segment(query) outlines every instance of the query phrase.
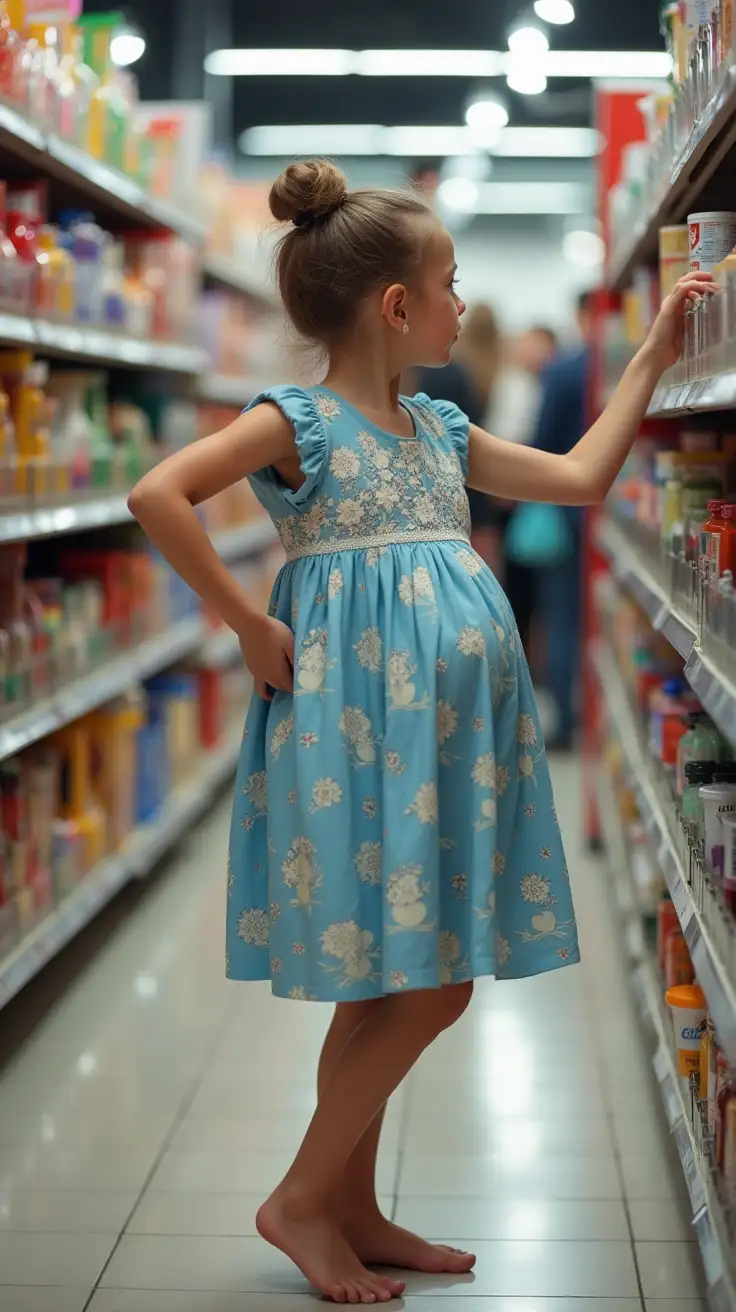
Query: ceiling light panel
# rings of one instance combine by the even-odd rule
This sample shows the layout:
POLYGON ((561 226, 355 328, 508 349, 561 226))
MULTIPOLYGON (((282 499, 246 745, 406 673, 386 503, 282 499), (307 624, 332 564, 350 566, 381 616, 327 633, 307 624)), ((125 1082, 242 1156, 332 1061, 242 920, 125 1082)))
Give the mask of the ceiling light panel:
POLYGON ((473 50, 400 50, 368 50, 357 52, 358 72, 364 76, 390 77, 395 76, 433 76, 488 77, 499 76, 503 73, 504 57, 501 52, 473 50))
POLYGON ((568 215, 584 213, 590 206, 589 190, 586 186, 569 183, 502 182, 477 183, 477 198, 474 212, 478 214, 497 215, 568 215))
POLYGON ((217 76, 344 76, 357 71, 358 53, 349 50, 331 49, 220 49, 207 55, 204 62, 205 72, 217 76))
MULTIPOLYGON (((512 54, 494 51, 420 50, 376 50, 356 51, 328 49, 235 49, 214 51, 206 57, 205 68, 208 74, 226 76, 342 76, 353 74, 372 77, 435 76, 481 78, 501 76, 507 73, 513 59, 512 54)), ((665 79, 672 70, 671 58, 663 51, 568 51, 550 50, 535 57, 540 73, 552 78, 665 79)))
POLYGON ((534 7, 535 14, 543 21, 555 25, 566 25, 574 21, 575 11, 571 0, 535 0, 534 7))
MULTIPOLYGON (((401 157, 424 156, 463 156, 481 153, 476 133, 471 129, 459 126, 409 126, 387 127, 369 124, 330 124, 314 125, 297 124, 293 125, 265 125, 248 129, 240 137, 240 148, 250 156, 283 157, 313 155, 364 156, 392 155, 401 157)), ((505 157, 548 158, 589 158, 599 153, 603 140, 595 130, 584 128, 539 127, 506 127, 499 131, 491 153, 505 157)))

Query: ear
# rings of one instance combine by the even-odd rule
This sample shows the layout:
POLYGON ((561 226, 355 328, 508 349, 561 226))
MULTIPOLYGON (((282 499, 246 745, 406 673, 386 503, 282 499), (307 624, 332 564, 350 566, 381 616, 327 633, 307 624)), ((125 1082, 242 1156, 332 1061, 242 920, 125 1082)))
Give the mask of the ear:
POLYGON ((390 327, 399 332, 403 332, 407 321, 407 288, 401 284, 395 284, 386 289, 383 295, 381 308, 383 316, 390 327))

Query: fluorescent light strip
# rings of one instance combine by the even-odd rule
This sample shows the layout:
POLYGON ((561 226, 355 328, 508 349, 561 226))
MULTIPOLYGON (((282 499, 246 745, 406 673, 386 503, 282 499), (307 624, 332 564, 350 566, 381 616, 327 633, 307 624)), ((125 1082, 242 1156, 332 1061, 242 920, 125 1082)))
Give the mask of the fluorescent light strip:
MULTIPOLYGON (((385 127, 369 124, 298 125, 268 125, 247 129, 240 138, 240 148, 248 155, 282 157, 314 155, 371 156, 459 156, 480 154, 477 136, 464 126, 407 126, 385 127)), ((584 128, 537 127, 506 127, 500 133, 490 153, 504 157, 551 158, 590 158, 599 152, 602 142, 596 130, 584 128)))
POLYGON ((473 212, 478 214, 493 215, 561 215, 586 213, 590 209, 591 199, 588 187, 571 183, 507 182, 488 182, 478 185, 478 197, 473 212))
POLYGON ((348 50, 332 49, 218 49, 206 56, 204 66, 206 73, 217 76, 342 76, 357 72, 357 53, 348 50))
POLYGON ((602 135, 594 129, 567 127, 520 127, 508 126, 500 132, 498 140, 491 149, 490 154, 505 157, 552 158, 590 158, 600 153, 604 143, 602 135))
POLYGON ((356 52, 357 71, 363 76, 379 77, 410 76, 476 77, 481 78, 499 76, 504 73, 505 55, 497 51, 467 50, 414 50, 388 49, 356 52))
MULTIPOLYGON (((376 50, 354 51, 335 49, 224 49, 211 52, 205 59, 205 69, 209 74, 223 76, 346 76, 351 74, 372 77, 392 77, 431 76, 481 78, 503 76, 507 70, 508 54, 497 51, 465 50, 376 50)), ((663 51, 551 51, 539 56, 539 71, 549 77, 622 79, 629 80, 666 78, 671 70, 671 58, 663 51)))

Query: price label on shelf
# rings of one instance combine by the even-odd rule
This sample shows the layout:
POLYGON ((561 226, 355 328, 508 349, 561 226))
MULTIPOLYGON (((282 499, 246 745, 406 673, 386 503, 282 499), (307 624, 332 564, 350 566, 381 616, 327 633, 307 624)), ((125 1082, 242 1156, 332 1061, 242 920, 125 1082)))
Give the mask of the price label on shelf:
POLYGON ((683 926, 683 930, 686 941, 692 959, 697 955, 698 947, 701 941, 702 935, 700 924, 696 915, 692 914, 687 922, 683 926))
POLYGON ((725 1272, 723 1255, 717 1234, 713 1224, 710 1211, 705 1204, 694 1219, 694 1227, 698 1240, 709 1289, 714 1290, 722 1280, 725 1272))

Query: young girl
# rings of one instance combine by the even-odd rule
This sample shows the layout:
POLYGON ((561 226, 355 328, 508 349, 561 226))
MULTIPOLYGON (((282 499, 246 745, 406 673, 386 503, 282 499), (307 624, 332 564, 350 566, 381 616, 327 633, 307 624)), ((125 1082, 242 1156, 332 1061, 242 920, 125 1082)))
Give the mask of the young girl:
POLYGON ((284 304, 295 329, 327 352, 328 370, 320 386, 270 388, 227 428, 168 459, 143 479, 130 497, 131 510, 176 570, 236 632, 256 684, 239 766, 229 860, 228 975, 239 980, 271 979, 276 996, 337 1003, 318 1067, 318 1106, 294 1164, 258 1214, 259 1232, 294 1261, 314 1287, 337 1303, 384 1303, 402 1294, 403 1282, 373 1275, 369 1266, 461 1273, 472 1268, 474 1256, 427 1243, 383 1219, 374 1192, 374 1170, 385 1104, 426 1047, 466 1011, 476 977, 521 978, 579 961, 574 911, 530 679, 509 606, 493 576, 470 547, 466 487, 505 498, 585 505, 603 500, 630 449, 661 371, 679 357, 687 299, 712 292, 709 275, 691 274, 668 297, 645 345, 631 363, 606 411, 565 458, 505 442, 473 426, 452 404, 399 396, 402 370, 448 362, 465 307, 457 292, 452 240, 426 202, 417 195, 347 190, 343 175, 328 162, 290 165, 271 189, 272 214, 290 225, 279 247, 278 278, 284 304), (194 512, 196 505, 247 475, 276 525, 288 559, 276 585, 270 616, 259 613, 219 559, 194 512))

